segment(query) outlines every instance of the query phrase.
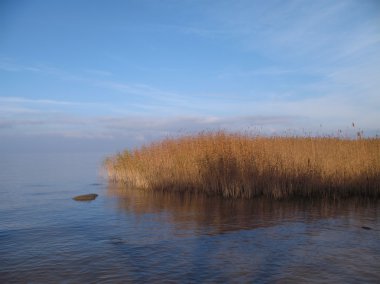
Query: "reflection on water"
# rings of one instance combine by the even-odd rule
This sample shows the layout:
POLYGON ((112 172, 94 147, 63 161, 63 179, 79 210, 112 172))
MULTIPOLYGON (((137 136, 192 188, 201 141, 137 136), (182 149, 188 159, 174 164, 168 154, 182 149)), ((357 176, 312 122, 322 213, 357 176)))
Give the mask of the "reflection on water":
MULTIPOLYGON (((380 231, 379 221, 380 209, 378 202, 360 199, 338 200, 309 200, 278 201, 269 199, 243 200, 230 200, 212 196, 142 191, 121 188, 116 185, 109 185, 108 194, 116 199, 115 207, 127 215, 134 215, 143 222, 154 221, 155 225, 149 238, 156 241, 154 234, 160 234, 159 239, 165 237, 162 231, 163 226, 168 235, 191 240, 190 245, 187 241, 179 245, 178 250, 187 252, 183 255, 195 261, 204 268, 199 270, 215 281, 230 281, 245 282, 255 280, 267 280, 299 282, 318 282, 322 281, 337 282, 377 281, 380 276, 380 247, 379 243, 380 231), (188 244, 192 249, 185 249, 188 244), (214 268, 214 272, 206 271, 214 268)), ((119 244, 132 242, 127 238, 118 240, 119 244)))
POLYGON ((376 202, 367 199, 327 200, 292 200, 282 201, 265 198, 259 198, 251 200, 241 199, 232 200, 216 196, 207 196, 203 194, 191 194, 160 192, 153 192, 141 190, 128 189, 111 183, 108 187, 108 195, 116 198, 117 209, 128 214, 133 214, 139 216, 143 216, 147 214, 161 216, 161 222, 169 223, 175 226, 176 232, 190 230, 196 234, 220 234, 232 231, 254 229, 279 225, 283 225, 287 222, 300 222, 305 224, 336 218, 345 221, 345 225, 360 227, 366 227, 367 223, 379 222, 379 209, 376 202))
POLYGON ((380 202, 365 200, 325 201, 276 201, 263 199, 251 200, 229 200, 217 197, 125 190, 98 178, 95 173, 104 156, 85 154, 54 154, 42 156, 34 155, 3 156, 0 163, 0 283, 46 283, 163 282, 307 282, 336 282, 345 283, 378 282, 380 275, 380 202), (73 201, 72 196, 93 192, 99 195, 96 200, 84 203, 73 201))

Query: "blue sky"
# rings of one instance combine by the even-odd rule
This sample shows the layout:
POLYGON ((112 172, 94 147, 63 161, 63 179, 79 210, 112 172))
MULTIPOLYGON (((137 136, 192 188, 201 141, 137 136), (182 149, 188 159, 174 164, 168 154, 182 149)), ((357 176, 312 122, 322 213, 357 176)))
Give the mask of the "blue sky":
POLYGON ((351 126, 352 121, 368 135, 380 134, 380 3, 376 1, 217 1, 176 0, 74 1, 11 1, 1 0, 0 5, 0 140, 0 146, 4 149, 27 142, 64 145, 69 141, 84 145, 93 143, 108 144, 114 147, 137 145, 163 136, 215 129, 258 131, 281 134, 285 131, 331 134, 340 129, 349 134, 354 131, 351 126))

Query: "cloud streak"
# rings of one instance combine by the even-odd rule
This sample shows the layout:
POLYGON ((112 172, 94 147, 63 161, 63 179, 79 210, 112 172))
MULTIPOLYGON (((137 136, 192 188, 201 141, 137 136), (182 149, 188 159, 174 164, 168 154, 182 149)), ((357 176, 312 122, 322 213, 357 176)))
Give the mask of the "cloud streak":
MULTIPOLYGON (((313 2, 295 1, 240 1, 196 2, 199 6, 187 10, 178 1, 178 17, 169 18, 161 15, 140 21, 139 17, 111 22, 101 29, 107 33, 101 41, 96 37, 87 40, 73 42, 81 51, 69 52, 63 51, 63 59, 41 55, 30 58, 26 56, 0 57, 1 86, 0 91, 0 136, 25 135, 51 135, 56 137, 116 139, 122 137, 136 141, 147 141, 167 135, 206 130, 224 129, 236 131, 254 128, 270 133, 292 129, 330 132, 348 126, 354 122, 371 134, 379 132, 380 111, 380 80, 380 13, 371 8, 371 3, 352 1, 322 1, 313 2)), ((67 34, 75 34, 75 30, 67 29, 67 34)), ((12 50, 21 46, 15 42, 12 50)))

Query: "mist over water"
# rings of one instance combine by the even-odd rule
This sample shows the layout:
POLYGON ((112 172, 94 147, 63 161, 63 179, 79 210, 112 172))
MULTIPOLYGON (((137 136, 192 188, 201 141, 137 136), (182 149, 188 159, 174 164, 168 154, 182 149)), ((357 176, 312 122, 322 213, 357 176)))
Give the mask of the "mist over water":
POLYGON ((233 200, 201 195, 186 195, 128 190, 107 182, 99 174, 101 163, 105 156, 103 153, 67 154, 4 154, 0 160, 0 282, 113 282, 118 281, 159 282, 172 280, 178 282, 252 282, 256 281, 327 282, 355 283, 360 282, 376 282, 380 277, 380 202, 354 199, 339 201, 276 201, 263 199, 251 200, 233 200), (73 196, 86 193, 97 193, 99 198, 90 202, 75 202, 73 196))

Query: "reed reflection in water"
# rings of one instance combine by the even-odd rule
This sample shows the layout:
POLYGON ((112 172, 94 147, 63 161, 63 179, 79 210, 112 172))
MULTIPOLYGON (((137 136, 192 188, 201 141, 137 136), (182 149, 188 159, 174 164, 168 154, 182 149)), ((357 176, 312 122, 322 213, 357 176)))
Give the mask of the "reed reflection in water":
POLYGON ((149 252, 144 259, 145 263, 152 261, 157 265, 150 266, 150 273, 158 273, 157 266, 166 269, 167 275, 180 276, 173 280, 184 279, 222 281, 280 280, 317 282, 322 281, 374 281, 379 278, 380 264, 379 225, 380 209, 379 202, 361 199, 337 200, 307 200, 279 201, 263 198, 251 200, 238 199, 232 200, 212 196, 144 191, 123 188, 113 184, 108 187, 108 195, 116 199, 115 205, 120 213, 135 217, 139 224, 136 228, 136 233, 140 233, 140 237, 128 235, 120 237, 115 243, 121 246, 149 246, 149 252))

